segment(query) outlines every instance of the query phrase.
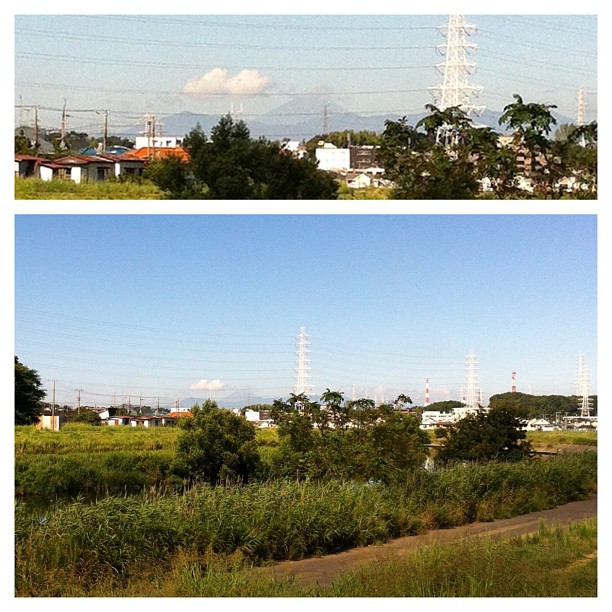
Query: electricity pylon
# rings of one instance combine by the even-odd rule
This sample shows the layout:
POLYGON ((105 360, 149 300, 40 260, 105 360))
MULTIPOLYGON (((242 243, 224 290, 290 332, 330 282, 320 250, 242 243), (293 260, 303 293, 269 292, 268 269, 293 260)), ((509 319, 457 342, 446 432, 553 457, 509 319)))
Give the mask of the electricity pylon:
POLYGON ((476 74, 476 63, 467 59, 476 53, 477 45, 468 41, 470 36, 477 30, 476 26, 466 23, 464 15, 450 15, 448 25, 437 28, 441 34, 447 38, 447 42, 436 47, 437 51, 445 57, 445 61, 436 65, 436 69, 443 77, 442 84, 429 88, 434 97, 436 105, 441 111, 451 107, 459 107, 467 114, 481 114, 485 106, 476 106, 471 103, 471 99, 482 91, 483 87, 468 83, 468 76, 476 74))
POLYGON ((305 394, 308 398, 312 392, 312 388, 310 384, 310 336, 305 331, 304 327, 300 327, 300 333, 297 337, 297 358, 295 395, 305 394))

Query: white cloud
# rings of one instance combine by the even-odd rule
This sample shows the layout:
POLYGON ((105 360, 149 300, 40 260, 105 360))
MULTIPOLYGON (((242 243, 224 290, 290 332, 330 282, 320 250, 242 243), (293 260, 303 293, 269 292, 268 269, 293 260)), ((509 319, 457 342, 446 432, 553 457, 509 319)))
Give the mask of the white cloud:
POLYGON ((203 379, 195 383, 192 383, 190 387, 191 390, 196 390, 217 391, 221 390, 226 387, 225 383, 218 379, 209 380, 203 379))
POLYGON ((189 79, 184 85, 183 92, 188 95, 203 96, 222 93, 234 95, 241 95, 256 94, 261 92, 270 84, 270 78, 263 75, 257 70, 251 69, 245 69, 241 71, 234 76, 230 77, 228 71, 222 68, 215 68, 202 76, 189 79))

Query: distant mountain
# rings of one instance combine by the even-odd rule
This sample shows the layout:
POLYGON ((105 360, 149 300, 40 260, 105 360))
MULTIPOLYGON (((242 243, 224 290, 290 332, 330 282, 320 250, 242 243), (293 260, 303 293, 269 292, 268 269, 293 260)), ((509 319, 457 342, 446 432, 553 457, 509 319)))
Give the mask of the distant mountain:
MULTIPOLYGON (((323 133, 324 110, 327 106, 327 124, 330 131, 352 130, 356 131, 365 130, 380 132, 384 130, 386 120, 398 120, 402 115, 367 115, 348 111, 324 94, 314 94, 310 96, 299 96, 262 115, 256 120, 251 119, 246 115, 235 114, 238 119, 243 118, 247 124, 253 137, 264 137, 274 141, 286 138, 293 140, 306 140, 323 133)), ((199 123, 206 134, 210 134, 211 129, 217 124, 222 114, 203 114, 184 111, 171 115, 161 117, 160 121, 164 127, 164 134, 175 136, 185 136, 199 123)), ((502 131, 498 122, 502 112, 486 109, 480 117, 473 117, 474 124, 486 126, 498 131, 502 131)), ((414 125, 426 114, 425 108, 422 113, 405 115, 409 124, 414 125)), ((558 125, 574 122, 566 116, 554 114, 558 125)), ((140 127, 127 128, 124 135, 136 133, 140 127)))
MULTIPOLYGON (((264 398, 246 390, 238 390, 224 397, 211 397, 220 407, 227 408, 241 408, 248 405, 259 404, 272 404, 275 398, 264 398)), ((182 409, 189 409, 196 403, 200 405, 208 399, 208 397, 187 397, 185 398, 179 398, 179 404, 182 409)), ((172 410, 174 407, 174 402, 163 406, 172 410)))

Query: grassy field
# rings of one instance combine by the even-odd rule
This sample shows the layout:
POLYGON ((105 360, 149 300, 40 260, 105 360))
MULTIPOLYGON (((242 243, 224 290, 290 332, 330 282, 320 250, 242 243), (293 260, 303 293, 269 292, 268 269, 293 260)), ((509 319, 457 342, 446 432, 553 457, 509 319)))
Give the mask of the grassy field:
POLYGON ((535 447, 553 448, 559 445, 576 445, 597 446, 597 432, 575 432, 559 430, 561 431, 539 432, 527 432, 527 438, 535 447))
POLYGON ((59 180, 47 181, 31 178, 15 178, 15 199, 20 200, 73 199, 80 200, 155 200, 164 198, 162 192, 150 183, 139 184, 131 182, 121 182, 110 180, 98 183, 87 183, 77 184, 70 180, 59 180))

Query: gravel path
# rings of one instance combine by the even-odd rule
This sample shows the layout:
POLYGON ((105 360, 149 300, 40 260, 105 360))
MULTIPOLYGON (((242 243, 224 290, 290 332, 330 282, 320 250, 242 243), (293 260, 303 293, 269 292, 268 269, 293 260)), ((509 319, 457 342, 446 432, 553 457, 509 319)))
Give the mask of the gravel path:
POLYGON ((511 518, 482 523, 474 523, 454 528, 442 530, 434 530, 422 535, 402 537, 384 544, 357 548, 341 553, 296 561, 286 561, 258 570, 272 575, 277 578, 293 577, 298 585, 307 588, 317 586, 325 587, 331 585, 342 573, 355 569, 358 565, 405 554, 421 546, 437 542, 447 542, 467 537, 496 536, 517 536, 537 531, 542 520, 547 526, 563 524, 597 516, 597 500, 595 497, 587 500, 569 503, 553 509, 535 512, 511 518))

